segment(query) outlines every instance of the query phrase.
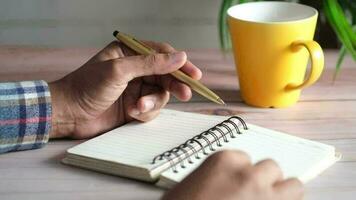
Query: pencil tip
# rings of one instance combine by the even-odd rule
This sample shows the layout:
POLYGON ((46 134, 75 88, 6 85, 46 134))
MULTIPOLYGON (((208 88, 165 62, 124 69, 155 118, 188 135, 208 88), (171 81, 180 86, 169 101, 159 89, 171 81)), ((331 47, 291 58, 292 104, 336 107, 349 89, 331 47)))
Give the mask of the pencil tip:
POLYGON ((226 106, 226 103, 220 98, 218 98, 217 101, 222 105, 226 106))
POLYGON ((115 36, 116 38, 116 35, 120 32, 116 30, 113 32, 114 37, 115 36))

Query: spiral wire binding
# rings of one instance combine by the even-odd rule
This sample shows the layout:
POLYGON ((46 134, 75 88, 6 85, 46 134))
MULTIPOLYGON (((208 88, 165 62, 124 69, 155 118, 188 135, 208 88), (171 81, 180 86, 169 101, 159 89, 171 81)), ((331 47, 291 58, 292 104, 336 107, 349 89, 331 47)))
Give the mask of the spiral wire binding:
POLYGON ((233 130, 235 130, 237 134, 243 134, 240 130, 238 125, 232 119, 237 119, 242 125, 244 130, 249 129, 243 119, 237 116, 233 116, 226 120, 203 132, 199 134, 188 140, 182 144, 154 157, 151 164, 155 164, 156 161, 165 159, 169 162, 172 169, 174 173, 179 173, 175 164, 179 163, 181 168, 185 168, 184 160, 187 160, 189 164, 192 164, 193 162, 186 148, 189 148, 193 153, 196 159, 200 159, 200 156, 198 154, 198 150, 191 144, 195 143, 199 145, 201 150, 204 155, 209 155, 204 148, 208 147, 210 151, 215 151, 212 145, 216 142, 217 146, 220 147, 222 146, 220 139, 222 138, 225 143, 229 142, 227 135, 230 135, 230 138, 235 138, 237 137, 233 134, 233 130), (199 140, 203 140, 208 144, 205 147, 199 140), (215 139, 212 141, 210 141, 207 136, 210 135, 215 139), (177 163, 173 162, 175 157, 179 159, 177 163), (232 129, 226 124, 230 124, 235 128, 232 129), (221 129, 223 128, 227 131, 225 132, 221 129), (221 137, 218 136, 216 132, 218 132, 221 137), (183 153, 179 154, 180 150, 183 153), (182 158, 182 154, 184 156, 184 158, 182 158), (172 154, 174 157, 171 158, 172 154))

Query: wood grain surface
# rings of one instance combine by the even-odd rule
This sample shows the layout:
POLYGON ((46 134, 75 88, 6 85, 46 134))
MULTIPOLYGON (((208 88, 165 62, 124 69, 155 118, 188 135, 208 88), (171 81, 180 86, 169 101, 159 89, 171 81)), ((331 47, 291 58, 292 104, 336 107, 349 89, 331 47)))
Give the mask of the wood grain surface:
MULTIPOLYGON (((213 104, 195 95, 190 103, 181 103, 174 99, 168 104, 168 108, 186 111, 222 115, 236 114, 244 118, 247 122, 286 132, 290 134, 334 145, 343 155, 342 160, 306 185, 306 199, 322 200, 345 199, 355 199, 356 193, 356 65, 349 56, 344 63, 343 68, 336 81, 332 81, 337 55, 337 51, 325 51, 326 67, 320 80, 313 86, 304 90, 300 100, 296 105, 289 108, 279 109, 263 109, 248 106, 241 101, 232 55, 223 55, 217 50, 188 50, 189 59, 203 70, 204 76, 202 81, 221 95, 228 105, 224 107, 213 104)), ((116 177, 62 165, 60 161, 66 149, 81 142, 77 140, 53 140, 43 149, 11 153, 0 155, 0 199, 12 200, 29 199, 158 199, 164 191, 152 185, 124 178, 116 177)), ((64 76, 82 65, 88 59, 98 51, 97 49, 60 49, 19 46, 0 46, 0 82, 9 81, 42 79, 48 81, 52 81, 64 76)))

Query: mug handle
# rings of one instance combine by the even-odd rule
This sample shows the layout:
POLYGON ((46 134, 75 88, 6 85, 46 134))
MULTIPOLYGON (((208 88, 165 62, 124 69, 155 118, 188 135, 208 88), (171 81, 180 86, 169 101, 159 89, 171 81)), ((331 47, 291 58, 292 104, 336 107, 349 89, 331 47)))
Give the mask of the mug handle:
POLYGON ((299 84, 288 84, 286 88, 287 89, 300 89, 305 88, 311 85, 317 81, 321 74, 323 70, 324 64, 324 57, 322 49, 318 43, 314 41, 310 41, 300 40, 292 43, 292 48, 293 50, 297 50, 301 47, 305 47, 308 51, 310 55, 311 59, 311 71, 309 77, 304 80, 304 82, 298 85, 299 84))

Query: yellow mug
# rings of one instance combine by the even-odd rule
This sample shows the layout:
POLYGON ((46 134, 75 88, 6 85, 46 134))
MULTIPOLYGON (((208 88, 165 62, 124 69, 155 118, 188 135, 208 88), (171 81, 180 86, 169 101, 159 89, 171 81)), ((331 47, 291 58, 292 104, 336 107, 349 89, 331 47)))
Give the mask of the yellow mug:
POLYGON ((243 100, 248 104, 259 107, 286 107, 294 104, 299 100, 301 89, 311 85, 319 78, 322 72, 324 64, 324 58, 322 50, 318 43, 313 40, 317 20, 318 12, 314 8, 296 3, 280 2, 255 2, 251 3, 239 4, 228 9, 228 20, 237 72, 239 79, 240 88, 243 100), (304 80, 309 56, 311 57, 311 68, 309 76, 304 80))

